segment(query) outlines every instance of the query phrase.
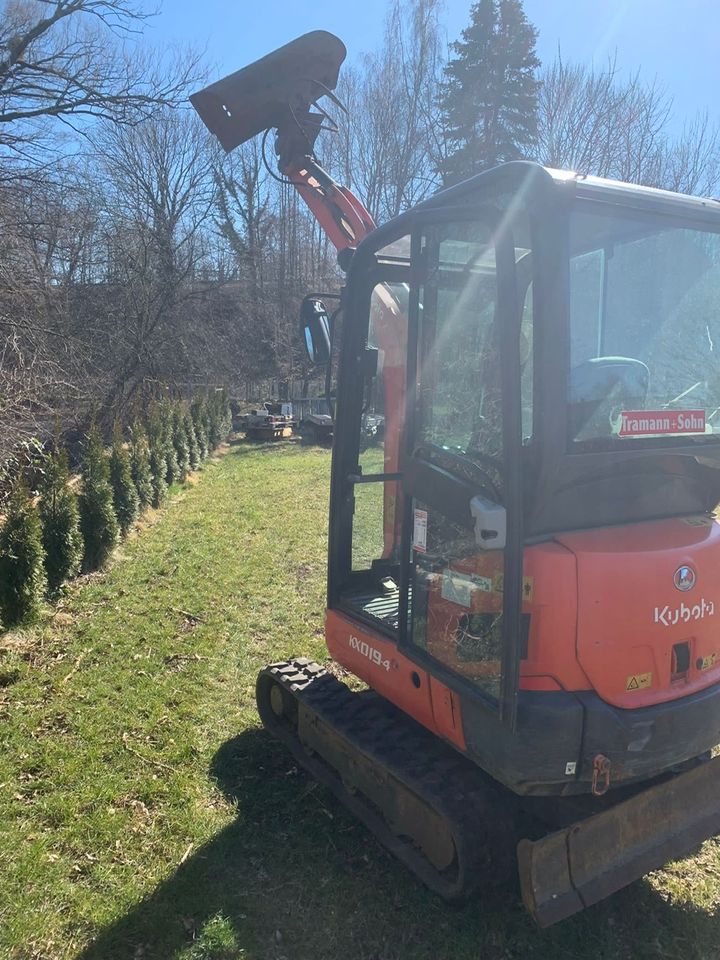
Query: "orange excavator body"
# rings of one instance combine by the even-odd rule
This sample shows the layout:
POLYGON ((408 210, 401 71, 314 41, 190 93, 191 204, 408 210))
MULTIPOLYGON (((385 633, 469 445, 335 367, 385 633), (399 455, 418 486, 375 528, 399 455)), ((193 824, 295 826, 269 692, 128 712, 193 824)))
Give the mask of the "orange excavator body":
MULTIPOLYGON (((330 238, 346 271, 331 490, 326 639, 331 658, 366 683, 374 694, 354 694, 303 658, 268 666, 258 677, 258 707, 263 723, 427 884, 451 900, 485 882, 517 811, 543 824, 516 847, 524 901, 540 925, 560 921, 720 831, 720 770, 709 750, 720 742, 720 529, 712 511, 720 498, 720 370, 714 356, 716 302, 720 297, 720 207, 715 203, 513 162, 448 189, 378 229, 362 203, 321 169, 312 151, 327 114, 315 101, 332 93, 346 49, 330 34, 315 31, 199 93, 191 101, 226 149, 273 127, 278 165, 330 238), (365 448, 361 424, 369 414, 384 425, 376 448, 365 448)), ((328 337, 327 313, 318 301, 303 335, 307 344, 328 337)))

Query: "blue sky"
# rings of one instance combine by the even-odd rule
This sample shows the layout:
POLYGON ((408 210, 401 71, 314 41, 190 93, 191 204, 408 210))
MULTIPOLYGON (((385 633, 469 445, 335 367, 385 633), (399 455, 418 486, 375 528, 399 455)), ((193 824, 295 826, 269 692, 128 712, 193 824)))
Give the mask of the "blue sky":
MULTIPOLYGON (((644 77, 657 79, 675 101, 675 126, 680 128, 683 119, 704 108, 720 118, 720 107, 714 104, 716 90, 720 88, 720 0, 525 0, 526 12, 539 31, 538 51, 542 60, 552 60, 559 46, 565 58, 574 60, 602 62, 617 50, 619 65, 629 72, 640 68, 644 77)), ((149 32, 156 43, 192 42, 206 47, 209 60, 216 66, 212 80, 235 70, 302 33, 321 28, 336 33, 347 45, 350 57, 374 48, 380 41, 387 0, 271 0, 164 0, 162 12, 149 32)), ((443 20, 449 40, 455 39, 468 21, 470 0, 446 0, 443 20)))

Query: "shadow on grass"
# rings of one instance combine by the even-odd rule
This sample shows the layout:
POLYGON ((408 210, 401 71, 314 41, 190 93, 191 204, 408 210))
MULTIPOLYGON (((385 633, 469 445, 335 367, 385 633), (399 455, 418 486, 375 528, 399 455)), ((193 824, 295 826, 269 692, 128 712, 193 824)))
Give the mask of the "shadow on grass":
POLYGON ((679 955, 696 960, 715 958, 720 934, 720 918, 715 914, 666 901, 648 882, 640 881, 594 908, 545 932, 537 930, 511 893, 500 904, 471 903, 462 908, 450 908, 418 885, 395 861, 385 855, 360 825, 343 813, 323 789, 297 771, 285 751, 262 730, 250 729, 223 744, 213 759, 210 772, 228 800, 237 806, 238 818, 197 851, 149 896, 100 933, 78 960, 170 960, 178 954, 203 960, 333 958, 352 960, 409 960, 416 956, 444 959, 478 956, 492 960, 516 958, 632 958, 636 960, 679 955), (228 934, 224 947, 205 935, 218 919, 228 934))
MULTIPOLYGON (((213 759, 209 772, 227 799, 237 807, 237 819, 198 850, 149 896, 104 930, 79 956, 79 960, 167 960, 200 938, 206 925, 219 917, 233 928, 235 949, 244 949, 243 957, 275 956, 279 913, 273 896, 281 889, 286 904, 304 900, 303 892, 315 888, 327 852, 322 830, 333 829, 322 805, 302 803, 317 786, 297 771, 286 751, 262 730, 252 728, 223 744, 213 759), (253 931, 258 929, 269 934, 258 944, 253 931)), ((233 958, 239 953, 210 949, 190 956, 233 958)))

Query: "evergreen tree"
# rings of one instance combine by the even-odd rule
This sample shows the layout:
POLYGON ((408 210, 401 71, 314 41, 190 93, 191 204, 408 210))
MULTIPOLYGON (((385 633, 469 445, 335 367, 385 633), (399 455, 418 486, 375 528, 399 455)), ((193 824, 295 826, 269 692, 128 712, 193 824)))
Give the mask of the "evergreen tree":
POLYGON ((440 166, 440 172, 447 186, 505 161, 519 159, 532 153, 537 133, 537 104, 538 82, 534 73, 540 64, 535 52, 537 32, 527 19, 520 0, 479 0, 471 9, 471 23, 462 33, 462 39, 451 45, 455 56, 445 67, 445 80, 439 102, 449 151, 440 166))
POLYGON ((195 471, 201 466, 201 461, 200 450, 192 416, 189 408, 186 404, 183 409, 183 422, 185 431, 188 439, 189 460, 190 470, 195 471))
POLYGON ((209 446, 213 449, 217 448, 221 442, 227 438, 231 430, 232 424, 232 414, 228 395, 226 389, 214 391, 206 402, 209 446))
POLYGON ((109 463, 110 479, 113 495, 113 506, 120 528, 121 535, 125 537, 137 516, 139 507, 139 498, 132 476, 131 469, 130 456, 124 445, 121 423, 115 422, 113 434, 113 443, 109 463))
POLYGON ((180 404, 176 402, 172 409, 172 440, 179 471, 178 478, 180 482, 185 482, 190 469, 190 457, 189 440, 185 426, 183 410, 180 404))
POLYGON ((161 430, 162 443, 166 464, 165 480, 168 486, 180 479, 181 471, 173 441, 173 406, 169 400, 165 399, 159 405, 159 418, 161 430))
POLYGON ((38 512, 32 504, 28 488, 21 476, 15 484, 9 503, 5 520, 0 529, 0 616, 6 627, 20 623, 37 614, 46 585, 42 539, 42 528, 38 512))
POLYGON ((222 435, 222 439, 227 439, 232 431, 232 410, 229 395, 227 389, 223 388, 220 392, 218 400, 220 411, 220 418, 222 435))
POLYGON ((193 398, 191 405, 191 414, 198 444, 201 462, 207 458, 209 451, 209 442, 208 435, 206 403, 204 397, 198 395, 193 398))
POLYGON ((84 543, 83 570, 87 572, 101 568, 109 557, 116 543, 118 535, 118 525, 113 506, 113 493, 109 477, 109 466, 103 447, 101 435, 96 425, 93 424, 85 440, 82 467, 82 490, 79 500, 81 527, 84 543))
POLYGON ((152 505, 158 509, 166 499, 168 489, 166 477, 167 473, 167 456, 166 445, 164 437, 165 433, 162 421, 162 412, 159 404, 154 404, 150 410, 148 425, 149 450, 153 492, 152 505))
POLYGON ((67 453, 56 444, 55 452, 46 458, 39 511, 42 524, 48 594, 52 598, 58 595, 65 581, 77 575, 83 555, 83 541, 81 532, 77 496, 68 485, 69 475, 67 453))
POLYGON ((152 504, 154 496, 153 483, 150 460, 150 448, 147 433, 140 420, 136 418, 131 428, 130 459, 131 473, 138 496, 140 510, 144 510, 152 504))

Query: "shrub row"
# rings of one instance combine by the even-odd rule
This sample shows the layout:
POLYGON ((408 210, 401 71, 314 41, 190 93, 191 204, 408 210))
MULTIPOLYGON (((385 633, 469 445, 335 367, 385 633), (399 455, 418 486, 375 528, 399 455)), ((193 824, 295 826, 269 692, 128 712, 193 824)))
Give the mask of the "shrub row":
POLYGON ((5 521, 0 528, 0 619, 6 628, 35 617, 44 597, 57 599, 67 581, 78 574, 103 568, 119 538, 124 538, 141 512, 150 506, 161 507, 171 483, 184 482, 231 430, 231 416, 227 393, 218 391, 208 396, 197 396, 190 402, 154 401, 144 419, 139 417, 131 425, 127 446, 120 422, 115 425, 110 453, 106 453, 99 429, 93 424, 84 440, 78 493, 70 483, 67 453, 56 440, 53 451, 45 456, 37 506, 22 474, 18 476, 8 503, 5 521))

